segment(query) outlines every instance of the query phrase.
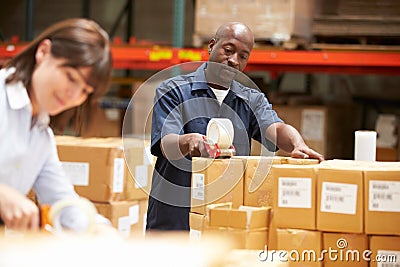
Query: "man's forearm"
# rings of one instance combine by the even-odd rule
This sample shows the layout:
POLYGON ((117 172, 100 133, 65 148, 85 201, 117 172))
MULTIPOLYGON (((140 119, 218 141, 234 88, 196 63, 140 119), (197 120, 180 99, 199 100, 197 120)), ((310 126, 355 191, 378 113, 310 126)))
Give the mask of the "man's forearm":
POLYGON ((295 128, 290 125, 282 123, 276 123, 267 128, 266 135, 269 140, 276 144, 278 148, 286 152, 290 153, 297 147, 304 145, 304 140, 300 134, 295 128))

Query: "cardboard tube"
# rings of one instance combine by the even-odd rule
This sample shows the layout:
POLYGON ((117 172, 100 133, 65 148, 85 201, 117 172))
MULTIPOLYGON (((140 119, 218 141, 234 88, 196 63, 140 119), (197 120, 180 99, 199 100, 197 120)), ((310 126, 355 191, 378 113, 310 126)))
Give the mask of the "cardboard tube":
POLYGON ((362 130, 360 131, 356 131, 355 134, 355 143, 354 158, 355 160, 366 161, 375 161, 376 159, 376 145, 377 133, 374 131, 368 131, 362 130))

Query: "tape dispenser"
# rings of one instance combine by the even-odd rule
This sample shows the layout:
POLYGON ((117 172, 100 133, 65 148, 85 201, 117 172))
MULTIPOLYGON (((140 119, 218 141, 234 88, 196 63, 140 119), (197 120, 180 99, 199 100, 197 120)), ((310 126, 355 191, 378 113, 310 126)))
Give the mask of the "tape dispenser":
POLYGON ((233 124, 229 119, 225 118, 212 118, 207 125, 206 136, 203 137, 205 148, 209 156, 213 158, 228 158, 233 156, 237 153, 233 145, 234 131, 233 124))

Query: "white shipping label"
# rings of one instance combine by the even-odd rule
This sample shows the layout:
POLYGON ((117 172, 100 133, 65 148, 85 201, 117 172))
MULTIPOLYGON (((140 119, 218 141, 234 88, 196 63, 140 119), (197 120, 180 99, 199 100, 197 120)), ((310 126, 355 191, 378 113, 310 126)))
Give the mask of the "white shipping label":
POLYGON ((356 214, 357 196, 357 190, 358 186, 354 184, 335 183, 329 182, 322 182, 321 201, 321 208, 320 208, 322 212, 338 213, 345 214, 356 214))
POLYGON ((123 216, 118 218, 118 231, 121 235, 122 237, 127 238, 130 236, 131 227, 130 220, 129 216, 123 216))
POLYGON ((124 182, 124 171, 125 163, 123 158, 115 158, 114 161, 114 166, 113 185, 113 192, 115 193, 119 193, 123 192, 124 182))
POLYGON ((146 230, 147 218, 147 214, 146 212, 143 216, 143 224, 142 233, 144 237, 146 234, 146 230))
POLYGON ((396 212, 400 212, 400 182, 396 181, 388 181, 374 180, 370 180, 369 185, 369 211, 396 212))
POLYGON ((310 140, 321 141, 323 140, 324 126, 325 128, 324 121, 324 112, 320 110, 303 109, 302 113, 301 124, 301 133, 303 137, 306 140, 310 140))
POLYGON ((204 174, 194 173, 193 174, 192 193, 192 197, 193 199, 204 200, 204 174))
POLYGON ((154 162, 154 158, 152 154, 151 153, 150 147, 145 147, 143 151, 143 164, 146 165, 153 165, 154 162))
POLYGON ((130 223, 131 225, 136 224, 139 222, 139 205, 138 204, 131 206, 129 209, 129 213, 130 223))
POLYGON ((375 260, 377 263, 377 267, 399 267, 400 265, 400 251, 379 250, 378 250, 377 253, 377 257, 376 255, 375 260))
POLYGON ((311 208, 312 204, 312 182, 311 178, 301 178, 283 177, 279 177, 278 182, 278 206, 286 208, 311 208))
POLYGON ((148 165, 139 165, 135 167, 135 177, 134 175, 135 183, 135 188, 144 188, 148 186, 148 165))
POLYGON ((85 162, 61 162, 65 173, 67 178, 69 178, 72 184, 76 186, 88 186, 89 184, 89 163, 85 162))
POLYGON ((191 240, 200 240, 202 235, 202 232, 198 230, 190 229, 190 234, 189 232, 190 236, 189 235, 190 239, 191 240))

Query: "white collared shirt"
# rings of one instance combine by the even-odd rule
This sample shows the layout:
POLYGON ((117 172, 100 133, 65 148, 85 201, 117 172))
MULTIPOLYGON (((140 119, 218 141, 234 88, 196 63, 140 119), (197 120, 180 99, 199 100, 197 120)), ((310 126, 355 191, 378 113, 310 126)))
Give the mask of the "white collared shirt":
POLYGON ((8 185, 14 188, 23 194, 27 194, 33 186, 38 199, 41 204, 47 203, 52 204, 61 199, 75 197, 77 197, 72 184, 66 177, 59 160, 53 133, 49 126, 49 114, 41 113, 32 127, 32 106, 27 91, 22 82, 19 82, 6 85, 4 80, 15 70, 11 69, 1 69, 0 74, 0 182, 8 185))
MULTIPOLYGON (((36 121, 32 127, 32 106, 26 89, 21 82, 5 85, 5 79, 15 70, 11 69, 0 69, 0 183, 10 186, 25 195, 33 188, 40 204, 53 204, 58 201, 63 199, 78 198, 71 182, 65 175, 64 171, 58 157, 56 145, 53 133, 49 126, 49 118, 48 114, 42 113, 38 116, 36 121)), ((68 225, 71 229, 80 229, 83 219, 81 210, 68 209, 62 216, 61 222, 64 226, 68 225)), ((95 221, 110 224, 110 222, 102 216, 98 215, 95 221)))

